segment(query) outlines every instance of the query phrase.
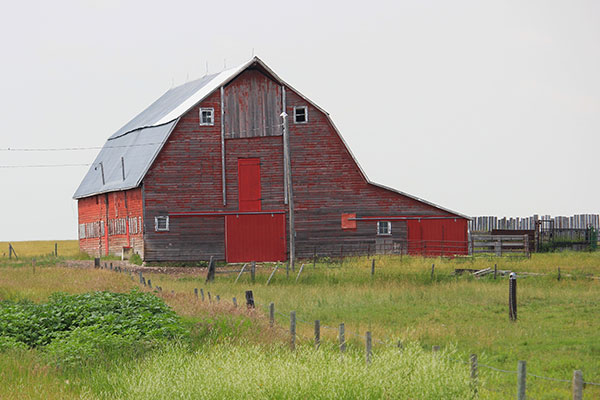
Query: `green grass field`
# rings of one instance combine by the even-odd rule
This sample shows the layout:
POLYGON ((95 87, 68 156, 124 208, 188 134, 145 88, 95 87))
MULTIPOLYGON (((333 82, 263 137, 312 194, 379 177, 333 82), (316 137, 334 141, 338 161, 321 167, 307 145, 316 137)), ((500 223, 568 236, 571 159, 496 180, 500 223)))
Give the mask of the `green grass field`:
MULTIPOLYGON (((465 363, 471 353, 477 354, 481 363, 501 369, 515 371, 518 360, 527 360, 528 373, 551 378, 570 380, 575 369, 582 369, 585 381, 600 382, 599 310, 600 277, 600 253, 534 254, 531 259, 488 258, 447 260, 389 256, 376 258, 375 276, 371 277, 371 261, 365 258, 346 259, 342 265, 331 263, 308 263, 295 284, 297 269, 287 277, 282 267, 267 287, 266 282, 271 271, 271 266, 259 267, 255 283, 250 283, 250 274, 244 274, 235 285, 236 274, 217 274, 215 282, 206 285, 203 278, 182 273, 177 275, 146 274, 146 278, 163 288, 161 297, 196 330, 198 342, 215 344, 191 353, 172 347, 153 353, 134 363, 128 362, 90 371, 66 372, 50 368, 31 350, 17 359, 10 353, 0 354, 0 370, 39 371, 34 374, 13 372, 0 383, 0 398, 10 398, 24 382, 33 387, 47 387, 51 393, 43 398, 171 398, 173 385, 184 385, 186 392, 214 398, 222 397, 237 398, 253 393, 258 397, 285 398, 305 398, 323 392, 322 398, 332 398, 346 390, 375 394, 364 398, 402 398, 398 393, 372 382, 395 375, 388 367, 403 356, 396 346, 398 340, 406 343, 424 368, 434 368, 423 360, 431 360, 431 345, 442 346, 444 365, 434 372, 428 370, 430 380, 454 379, 458 386, 448 386, 448 398, 464 398, 469 368, 465 363), (539 274, 520 277, 518 281, 519 318, 516 324, 508 320, 508 282, 506 277, 476 279, 452 274, 455 268, 493 268, 495 263, 499 269, 539 274), (299 349, 295 357, 286 350, 288 315, 293 310, 297 312, 299 349), (352 356, 341 365, 335 345, 338 325, 344 322, 352 356), (241 303, 246 289, 253 289, 258 311, 250 314, 230 304, 233 296, 241 303), (374 338, 374 363, 364 372, 363 335, 370 330, 374 338), (320 355, 311 350, 314 319, 321 320, 324 343, 320 355), (255 378, 266 386, 249 391, 239 372, 251 368, 259 365, 255 378), (269 302, 275 302, 278 328, 270 331, 266 316, 269 302), (199 382, 223 382, 223 392, 213 391, 212 386, 183 384, 182 375, 199 382), (201 288, 212 296, 213 303, 195 301, 193 288, 201 288), (225 371, 223 378, 197 372, 208 369, 225 371), (335 375, 353 377, 347 381, 323 377, 335 375), (141 370, 148 371, 148 377, 140 378, 141 370), (557 281, 557 270, 560 266, 562 279, 557 281), (296 375, 279 375, 296 369, 296 375), (328 373, 319 374, 311 364, 328 373), (331 387, 334 392, 324 388, 320 381, 331 387), (220 295, 221 303, 215 304, 215 296, 220 295), (432 263, 436 269, 431 277, 432 263)), ((42 301, 55 291, 78 293, 94 290, 127 291, 138 284, 126 275, 103 270, 63 268, 50 262, 34 270, 26 260, 16 262, 3 259, 0 265, 0 299, 28 299, 42 301)), ((516 393, 516 375, 480 367, 480 398, 511 399, 516 393)), ((546 380, 529 376, 528 396, 538 399, 570 399, 570 384, 546 380)), ((420 394, 405 387, 405 398, 439 398, 440 388, 434 384, 420 394)), ((597 398, 600 394, 597 386, 587 385, 583 398, 597 398)), ((415 367, 396 365, 398 371, 414 371, 415 367)))

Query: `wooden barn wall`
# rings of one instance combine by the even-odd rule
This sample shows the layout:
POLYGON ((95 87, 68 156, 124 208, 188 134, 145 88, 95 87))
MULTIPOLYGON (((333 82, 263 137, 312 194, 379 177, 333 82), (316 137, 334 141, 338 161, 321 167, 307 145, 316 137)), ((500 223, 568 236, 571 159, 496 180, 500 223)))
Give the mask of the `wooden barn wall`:
MULTIPOLYGON (((176 212, 195 211, 229 212, 238 210, 238 195, 237 178, 238 158, 259 158, 261 162, 261 178, 262 210, 287 210, 284 200, 283 159, 283 144, 281 135, 244 137, 228 134, 225 143, 225 152, 227 205, 223 207, 221 172, 221 96, 218 90, 182 117, 144 179, 145 261, 207 260, 212 256, 220 260, 225 259, 225 219, 222 215, 211 217, 171 216, 169 232, 154 232, 154 217, 176 212), (199 126, 198 107, 212 107, 215 111, 215 126, 199 126)), ((320 255, 333 257, 369 247, 375 251, 379 239, 396 246, 405 246, 408 237, 406 221, 392 221, 392 235, 379 238, 376 233, 377 220, 357 221, 357 229, 344 231, 341 227, 341 213, 356 213, 359 217, 372 216, 425 215, 454 216, 442 210, 397 193, 367 183, 327 117, 290 89, 286 87, 292 166, 296 224, 296 253, 299 258, 312 257, 315 251, 320 255), (293 106, 308 106, 309 123, 293 124, 293 106)), ((269 80, 258 71, 247 71, 225 88, 225 94, 231 100, 242 93, 242 88, 262 87, 270 93, 281 94, 280 89, 274 90, 269 80)), ((282 103, 275 103, 276 109, 268 114, 279 117, 282 103)), ((282 121, 269 119, 266 124, 280 125, 282 121)), ((225 132, 235 132, 226 120, 225 132)), ((226 109, 226 117, 235 111, 226 109)))
MULTIPOLYGON (((310 257, 316 252, 321 255, 337 256, 343 252, 347 253, 362 247, 375 249, 378 237, 376 233, 377 221, 357 221, 357 230, 341 230, 341 213, 355 213, 361 217, 369 216, 420 215, 452 216, 449 213, 411 198, 367 183, 332 125, 324 114, 287 87, 287 113, 292 117, 294 106, 308 106, 308 124, 293 124, 293 117, 289 121, 290 143, 296 216, 296 253, 299 258, 310 257)), ((407 236, 406 221, 392 221, 392 235, 384 237, 379 235, 380 240, 390 241, 396 246, 406 246, 407 236)))
POLYGON ((268 78, 257 70, 247 70, 225 88, 224 106, 225 110, 225 126, 226 138, 242 138, 281 135, 281 88, 279 84, 268 78))
POLYGON ((108 236, 108 253, 114 255, 120 255, 124 247, 130 247, 136 253, 143 255, 143 231, 142 198, 141 189, 137 188, 132 190, 114 192, 88 197, 78 200, 78 208, 79 224, 97 224, 104 223, 104 235, 93 237, 79 238, 80 250, 94 256, 106 256, 106 242, 108 236), (114 231, 109 225, 115 226, 115 222, 124 220, 126 225, 125 230, 114 231), (127 233, 129 229, 129 239, 127 233))

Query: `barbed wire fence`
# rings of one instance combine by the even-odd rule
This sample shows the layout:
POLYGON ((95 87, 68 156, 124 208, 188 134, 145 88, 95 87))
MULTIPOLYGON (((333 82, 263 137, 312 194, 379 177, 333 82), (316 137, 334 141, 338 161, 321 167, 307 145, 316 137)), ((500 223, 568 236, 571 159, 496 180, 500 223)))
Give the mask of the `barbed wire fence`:
MULTIPOLYGON (((372 343, 395 348, 400 350, 404 349, 401 341, 393 343, 373 337, 370 331, 366 331, 365 335, 345 329, 345 324, 341 323, 337 328, 321 324, 319 320, 312 322, 297 317, 296 311, 292 310, 287 313, 276 310, 274 302, 262 303, 257 305, 264 310, 269 317, 269 325, 274 329, 289 333, 292 351, 296 349, 296 339, 300 338, 307 344, 313 342, 316 348, 320 347, 321 339, 320 328, 337 332, 338 347, 342 355, 346 350, 346 345, 350 343, 345 335, 349 335, 359 339, 365 343, 365 358, 369 364, 372 359, 372 343), (310 337, 298 332, 296 328, 298 322, 315 328, 315 337, 310 337), (275 314, 291 322, 289 330, 275 322, 275 314)), ((451 357, 447 357, 450 361, 470 366, 470 375, 475 394, 481 389, 504 394, 493 387, 479 387, 478 377, 480 367, 502 374, 517 375, 517 400, 525 400, 528 377, 534 378, 549 382, 565 384, 571 384, 573 400, 583 400, 583 389, 587 386, 600 387, 599 382, 584 381, 582 370, 574 370, 572 379, 564 379, 549 377, 531 373, 526 371, 526 361, 519 360, 517 370, 507 370, 479 362, 476 354, 471 354, 469 361, 451 357)), ((133 268, 119 266, 114 267, 111 262, 109 268, 106 262, 103 267, 98 259, 94 259, 94 267, 122 273, 128 273, 132 281, 135 281, 133 268)), ((221 303, 220 295, 216 295, 214 302, 210 296, 210 292, 206 291, 208 295, 205 299, 203 288, 194 288, 194 293, 187 293, 203 303, 208 301, 208 305, 221 303), (201 298, 197 295, 201 293, 201 298)), ((152 290, 157 294, 162 294, 164 289, 160 286, 152 286, 150 279, 146 280, 141 270, 137 272, 139 279, 138 285, 152 290)), ((255 308, 257 304, 251 294, 252 302, 246 304, 246 308, 255 308)), ((436 354, 440 352, 440 346, 432 346, 432 353, 436 354)), ((242 307, 234 297, 231 305, 235 307, 242 307)), ((176 293, 171 289, 171 295, 176 293)), ((226 304, 226 300, 221 300, 226 304)))

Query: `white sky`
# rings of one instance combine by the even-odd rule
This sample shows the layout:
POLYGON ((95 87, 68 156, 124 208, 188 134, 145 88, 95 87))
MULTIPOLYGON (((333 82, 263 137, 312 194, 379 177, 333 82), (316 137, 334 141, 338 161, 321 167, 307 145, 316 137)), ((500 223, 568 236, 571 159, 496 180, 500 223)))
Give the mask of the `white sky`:
MULTIPOLYGON (((0 148, 42 148, 100 146, 114 132, 172 86, 205 75, 207 62, 210 74, 250 59, 253 50, 286 81, 329 112, 370 179, 469 215, 527 216, 534 213, 560 215, 599 212, 598 162, 600 117, 600 1, 425 1, 247 1, 233 2, 129 1, 56 1, 5 3, 0 20, 0 43, 3 54, 0 69, 0 148)), ((76 204, 71 198, 88 167, 57 168, 0 168, 0 240, 75 239, 77 231, 76 204)), ((98 150, 89 151, 29 153, 0 151, 0 165, 91 163, 98 150)))

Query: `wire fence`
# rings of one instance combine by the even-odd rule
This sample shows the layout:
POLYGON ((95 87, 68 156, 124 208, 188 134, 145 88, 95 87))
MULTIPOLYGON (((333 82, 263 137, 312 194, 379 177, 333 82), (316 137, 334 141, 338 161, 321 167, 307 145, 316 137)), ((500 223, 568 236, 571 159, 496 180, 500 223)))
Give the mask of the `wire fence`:
MULTIPOLYGON (((324 329, 337 332, 339 341, 339 349, 344 352, 346 344, 350 343, 346 336, 347 334, 367 343, 367 352, 372 351, 369 347, 371 341, 378 344, 399 349, 403 348, 402 342, 392 343, 389 339, 387 341, 372 337, 369 331, 365 335, 345 329, 343 322, 339 327, 323 325, 316 321, 312 322, 297 317, 295 310, 288 313, 275 310, 273 302, 267 303, 255 303, 251 293, 252 305, 246 304, 247 308, 253 308, 257 305, 269 314, 270 324, 273 328, 285 332, 289 332, 292 343, 298 338, 307 343, 319 344, 321 340, 320 329, 324 329), (306 325, 318 327, 319 331, 315 331, 315 337, 310 337, 298 332, 295 327, 298 322, 306 325), (290 321, 291 325, 289 330, 275 323, 274 315, 278 315, 283 318, 290 321)), ((471 366, 471 375, 476 381, 478 367, 504 374, 518 375, 518 385, 524 384, 527 377, 558 383, 567 383, 573 386, 574 399, 581 399, 574 394, 581 392, 586 385, 600 387, 600 383, 583 380, 581 371, 575 370, 573 379, 562 379, 539 375, 528 372, 521 374, 519 370, 507 370, 479 362, 472 355, 470 361, 466 361, 452 357, 447 357, 451 361, 471 366), (582 379, 577 379, 578 375, 582 379)), ((109 269, 114 272, 127 273, 134 281, 133 268, 118 266, 113 267, 112 262, 109 268, 106 262, 103 267, 96 258, 94 268, 109 269)), ((216 301, 211 300, 209 291, 205 300, 204 290, 195 288, 193 293, 186 293, 200 300, 197 294, 202 293, 201 301, 215 304, 220 302, 227 303, 226 299, 221 301, 219 295, 215 296, 216 301)), ((140 286, 152 289, 158 294, 162 294, 163 288, 159 286, 151 286, 150 280, 146 280, 141 270, 137 272, 140 286)), ((485 390, 502 393, 490 387, 484 387, 485 390)), ((432 351, 436 352, 440 350, 440 346, 433 346, 432 351)), ((234 301, 232 307, 242 307, 234 301)), ((525 360, 518 363, 525 365, 525 360)), ((171 294, 176 294, 172 289, 171 294)), ((368 354, 367 360, 371 360, 368 354)))

